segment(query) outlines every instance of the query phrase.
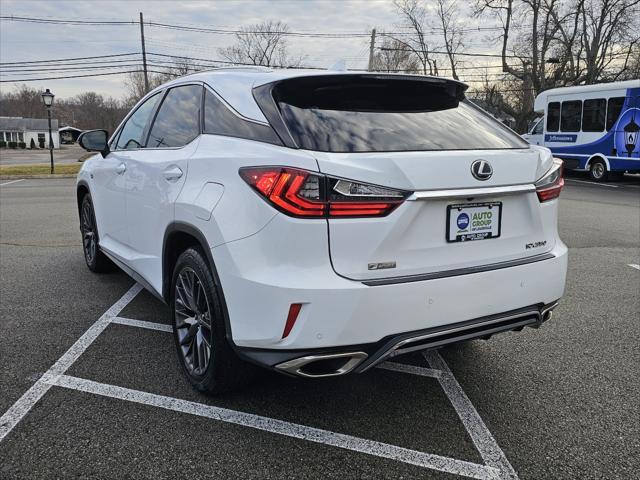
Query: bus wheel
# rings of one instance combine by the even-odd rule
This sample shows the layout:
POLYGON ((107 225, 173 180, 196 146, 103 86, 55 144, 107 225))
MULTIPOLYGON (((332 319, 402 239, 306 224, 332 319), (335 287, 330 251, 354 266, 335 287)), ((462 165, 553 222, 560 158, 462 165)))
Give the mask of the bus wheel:
POLYGON ((589 167, 589 172, 591 179, 597 182, 607 181, 608 175, 606 164, 601 160, 594 160, 589 167))

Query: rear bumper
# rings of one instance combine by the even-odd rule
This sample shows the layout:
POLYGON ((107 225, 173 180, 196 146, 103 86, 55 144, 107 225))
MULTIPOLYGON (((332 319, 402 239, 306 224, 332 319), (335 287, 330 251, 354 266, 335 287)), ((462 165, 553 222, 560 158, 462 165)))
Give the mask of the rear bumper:
POLYGON ((459 342, 480 338, 488 338, 495 334, 510 331, 519 331, 526 327, 537 328, 552 317, 553 309, 558 305, 557 301, 545 305, 534 305, 520 309, 449 325, 390 336, 374 343, 322 349, 300 350, 240 349, 242 356, 254 363, 288 374, 312 378, 337 376, 352 372, 361 373, 395 356, 416 351, 428 350, 459 342))
POLYGON ((320 222, 289 219, 278 224, 271 222, 260 234, 215 247, 212 252, 225 296, 233 345, 241 352, 273 351, 272 360, 264 362, 254 355, 255 361, 271 366, 291 359, 290 352, 347 352, 347 347, 376 345, 388 339, 412 332, 422 332, 531 307, 541 308, 563 297, 567 266, 567 248, 557 237, 549 258, 521 265, 439 278, 374 286, 337 276, 329 262, 327 228, 320 222), (302 307, 292 330, 286 338, 281 338, 291 303, 301 303, 302 307), (295 228, 297 222, 305 222, 305 228, 295 228))

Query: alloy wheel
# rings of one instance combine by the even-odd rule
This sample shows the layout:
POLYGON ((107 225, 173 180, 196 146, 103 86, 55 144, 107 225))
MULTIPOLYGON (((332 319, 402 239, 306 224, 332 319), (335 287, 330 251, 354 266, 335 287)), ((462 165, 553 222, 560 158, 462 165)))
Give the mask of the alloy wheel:
POLYGON ((203 376, 208 368, 211 357, 212 341, 211 310, 206 295, 203 283, 193 269, 185 266, 179 273, 176 280, 175 291, 174 311, 176 330, 181 353, 186 367, 189 373, 197 377, 203 376))
POLYGON ((603 178, 605 172, 605 168, 603 164, 599 162, 598 162, 593 165, 592 169, 592 173, 594 177, 594 178, 599 179, 603 178))
POLYGON ((81 226, 82 224, 83 247, 84 252, 87 263, 92 264, 96 256, 97 246, 95 227, 95 223, 91 205, 91 202, 85 201, 82 206, 82 219, 81 226))

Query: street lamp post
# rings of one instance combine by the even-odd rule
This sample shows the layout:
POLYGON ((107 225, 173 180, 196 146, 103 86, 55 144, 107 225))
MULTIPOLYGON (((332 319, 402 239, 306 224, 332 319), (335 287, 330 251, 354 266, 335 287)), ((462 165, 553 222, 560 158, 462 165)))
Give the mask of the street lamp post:
POLYGON ((54 98, 54 94, 47 88, 46 91, 42 93, 42 99, 44 104, 47 109, 48 117, 49 143, 51 174, 55 173, 54 172, 53 147, 53 141, 51 127, 51 107, 53 103, 54 98))

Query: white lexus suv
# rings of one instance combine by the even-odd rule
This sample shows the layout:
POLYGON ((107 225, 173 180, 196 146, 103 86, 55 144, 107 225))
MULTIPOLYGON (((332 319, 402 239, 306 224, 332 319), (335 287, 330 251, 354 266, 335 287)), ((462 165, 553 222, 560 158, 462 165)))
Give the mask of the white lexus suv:
POLYGON ((562 165, 547 149, 531 145, 464 98, 465 83, 424 76, 252 68, 218 70, 185 76, 150 91, 133 109, 109 140, 106 130, 86 131, 79 140, 84 149, 101 153, 86 160, 78 176, 77 195, 85 258, 91 271, 104 271, 115 263, 171 307, 175 344, 184 371, 195 388, 215 394, 246 383, 255 365, 302 377, 325 377, 365 371, 396 355, 538 325, 549 319, 564 290, 568 253, 557 232, 558 197, 563 186, 562 165))

